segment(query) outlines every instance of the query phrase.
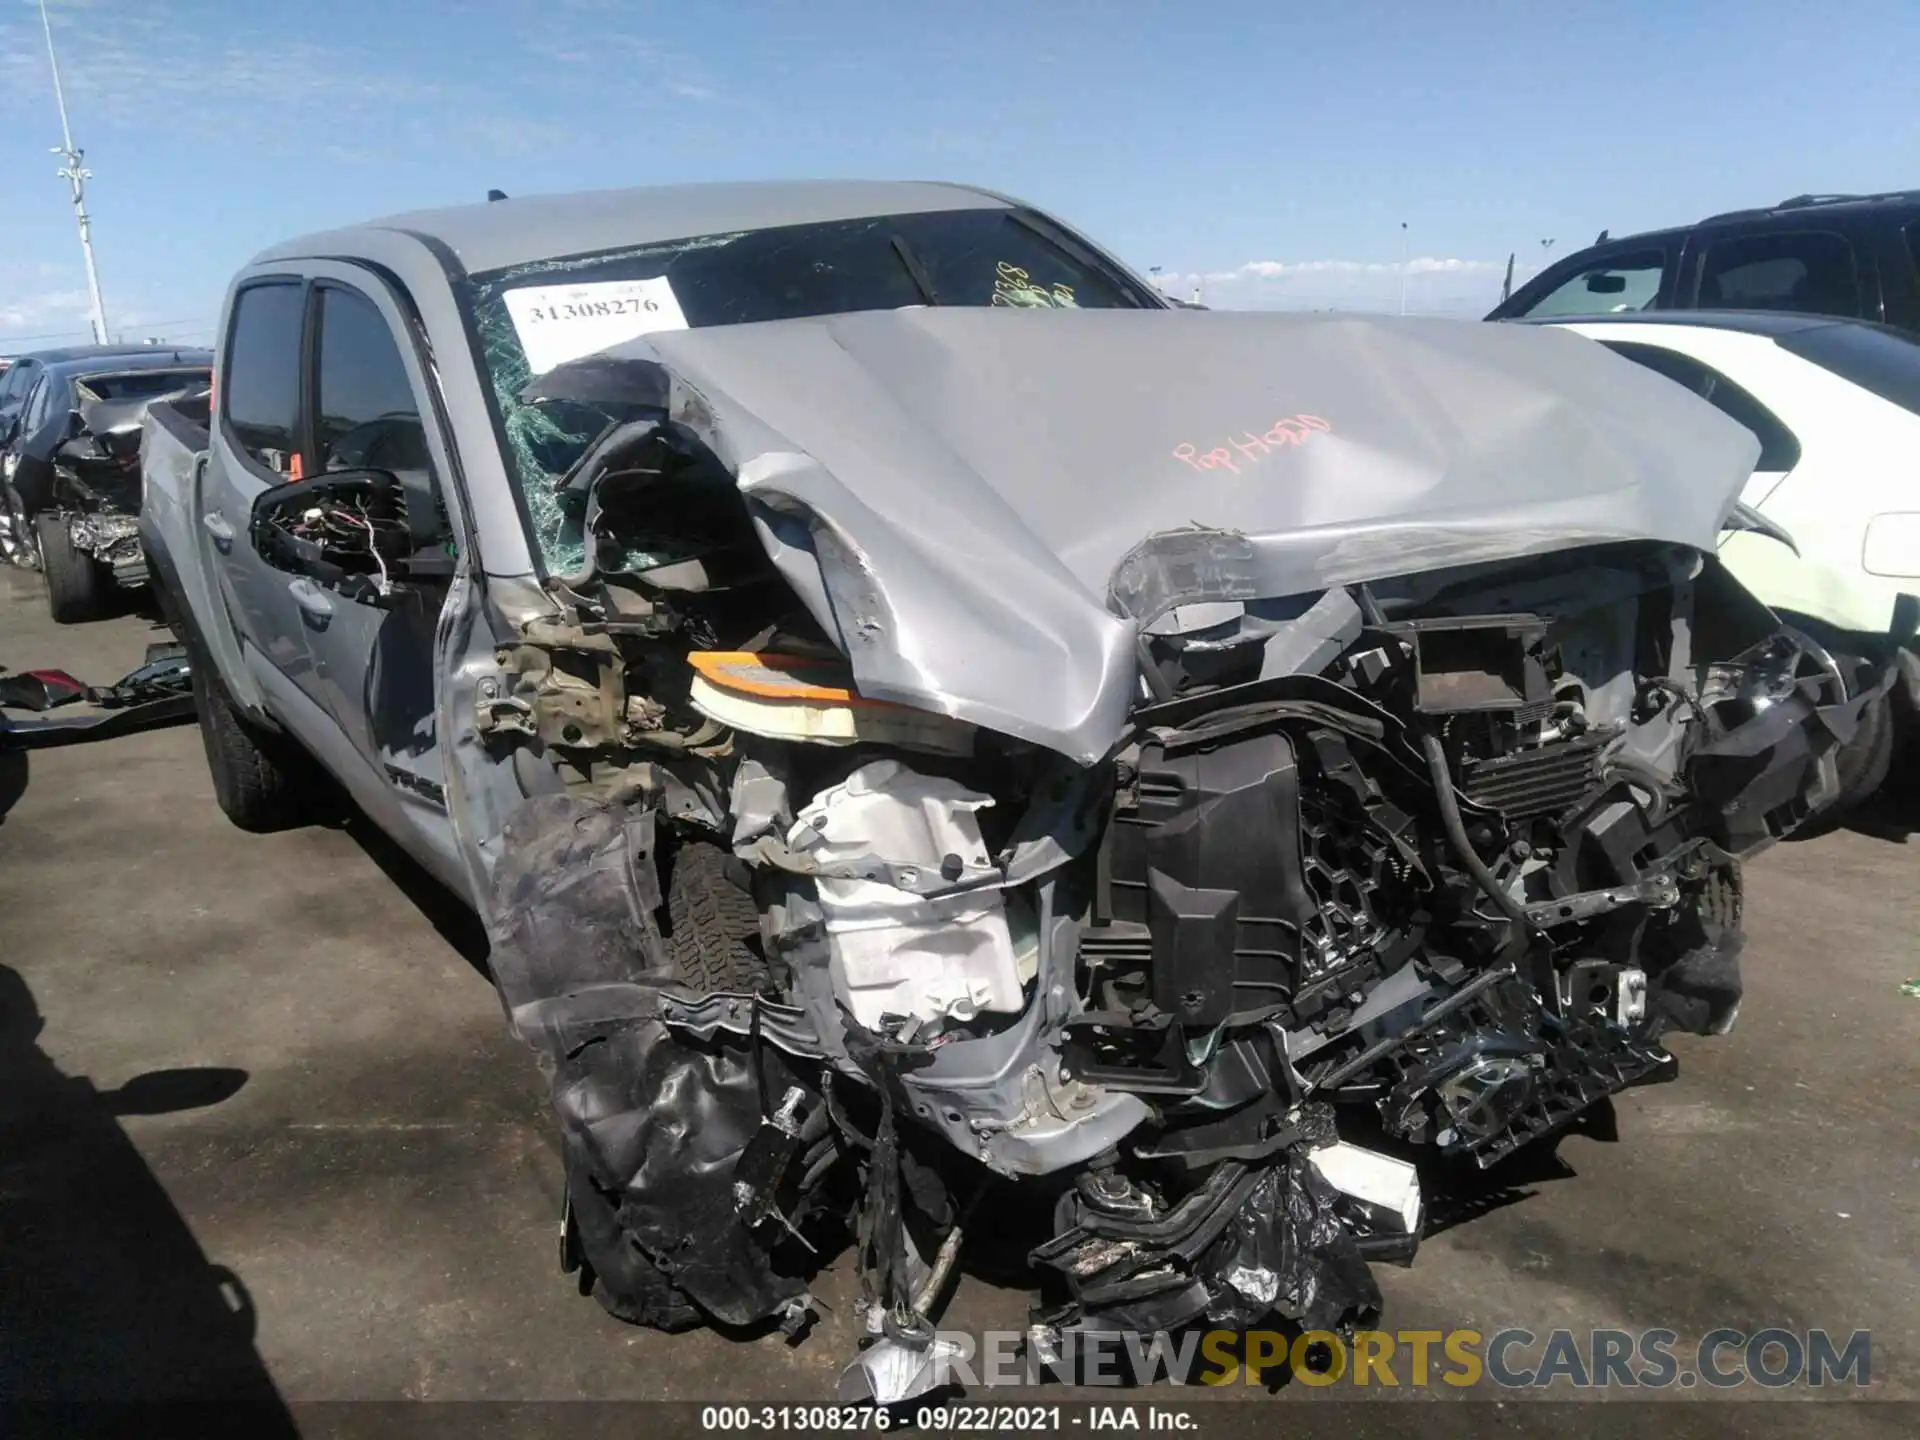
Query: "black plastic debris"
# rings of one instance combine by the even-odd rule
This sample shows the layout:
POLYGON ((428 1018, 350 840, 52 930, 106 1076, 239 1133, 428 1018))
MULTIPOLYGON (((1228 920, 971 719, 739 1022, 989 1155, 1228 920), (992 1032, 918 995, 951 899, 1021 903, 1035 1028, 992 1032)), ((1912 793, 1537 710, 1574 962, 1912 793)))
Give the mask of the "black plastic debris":
POLYGON ((177 644, 149 645, 143 665, 108 686, 88 686, 61 669, 37 669, 0 676, 0 749, 34 749, 94 741, 189 720, 194 716, 189 655, 185 647, 177 644), (22 716, 7 711, 31 712, 22 716))
POLYGON ((63 705, 85 700, 87 691, 85 684, 63 670, 53 669, 37 669, 10 675, 0 675, 0 708, 18 708, 40 713, 63 705))

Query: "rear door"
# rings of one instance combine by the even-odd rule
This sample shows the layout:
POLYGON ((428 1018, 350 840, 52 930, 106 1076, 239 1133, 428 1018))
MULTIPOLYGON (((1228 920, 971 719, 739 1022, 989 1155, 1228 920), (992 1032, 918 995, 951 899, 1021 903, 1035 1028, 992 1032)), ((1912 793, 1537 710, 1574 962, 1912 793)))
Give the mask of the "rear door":
POLYGON ((1920 218, 1911 218, 1902 223, 1881 224, 1877 244, 1882 293, 1884 323, 1912 332, 1920 332, 1920 218))
POLYGON ((1686 265, 1692 308, 1773 311, 1852 318, 1879 318, 1871 255, 1861 256, 1850 234, 1836 226, 1810 223, 1788 227, 1706 230, 1690 240, 1686 265))
POLYGON ((28 396, 39 377, 41 369, 39 362, 29 359, 23 359, 15 362, 0 380, 0 441, 9 440, 13 422, 19 416, 28 396))
POLYGON ((19 432, 13 448, 17 456, 31 452, 43 459, 50 455, 54 447, 64 438, 65 423, 71 409, 69 383, 49 373, 34 385, 23 406, 19 432), (57 407, 61 423, 57 431, 52 424, 57 407), (58 404, 63 398, 68 404, 58 404))
POLYGON ((58 372, 48 371, 36 382, 23 407, 19 431, 8 459, 7 477, 21 508, 21 514, 29 519, 54 505, 56 484, 53 454, 67 437, 73 403, 71 381, 58 372))

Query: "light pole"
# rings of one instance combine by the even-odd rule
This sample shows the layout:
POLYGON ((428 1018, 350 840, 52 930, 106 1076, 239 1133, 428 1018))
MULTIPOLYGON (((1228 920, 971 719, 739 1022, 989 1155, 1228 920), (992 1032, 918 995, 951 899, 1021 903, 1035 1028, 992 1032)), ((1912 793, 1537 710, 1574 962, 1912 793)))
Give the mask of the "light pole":
POLYGON ((1402 236, 1400 271, 1400 303, 1399 312, 1402 317, 1406 315, 1408 260, 1408 223, 1403 221, 1400 225, 1402 236))
POLYGON ((57 174, 69 182, 84 260, 91 305, 91 325, 96 343, 105 344, 109 340, 102 296, 91 238, 90 223, 84 201, 84 183, 91 173, 83 167, 83 153, 73 143, 45 0, 39 0, 58 110, 62 127, 63 145, 52 150, 66 162, 57 174))

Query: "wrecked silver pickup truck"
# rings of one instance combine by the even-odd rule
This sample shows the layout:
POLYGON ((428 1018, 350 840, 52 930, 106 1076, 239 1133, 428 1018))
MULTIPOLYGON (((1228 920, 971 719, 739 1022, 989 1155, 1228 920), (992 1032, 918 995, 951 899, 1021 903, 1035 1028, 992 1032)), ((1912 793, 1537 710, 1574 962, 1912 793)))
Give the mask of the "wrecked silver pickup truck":
POLYGON ((1870 691, 1746 595, 1713 554, 1757 451, 1750 435, 1680 389, 1571 334, 1478 325, 1177 310, 1074 232, 1016 201, 952 186, 709 186, 506 202, 403 217, 281 245, 238 277, 226 306, 214 411, 155 407, 141 522, 166 602, 193 648, 199 715, 221 805, 250 829, 295 822, 317 765, 484 917, 508 1021, 539 1057, 566 1145, 569 1258, 610 1312, 651 1325, 805 1326, 820 1257, 854 1246, 868 1337, 842 1393, 897 1401, 938 1372, 934 1321, 959 1255, 1013 1247, 1035 1286, 1034 1350, 1196 1323, 1352 1326, 1378 1311, 1369 1258, 1410 1258, 1422 1232, 1421 1153, 1492 1163, 1622 1088, 1671 1075, 1663 1033, 1726 1031, 1740 1002, 1740 858, 1796 827, 1833 788, 1832 752, 1870 691))

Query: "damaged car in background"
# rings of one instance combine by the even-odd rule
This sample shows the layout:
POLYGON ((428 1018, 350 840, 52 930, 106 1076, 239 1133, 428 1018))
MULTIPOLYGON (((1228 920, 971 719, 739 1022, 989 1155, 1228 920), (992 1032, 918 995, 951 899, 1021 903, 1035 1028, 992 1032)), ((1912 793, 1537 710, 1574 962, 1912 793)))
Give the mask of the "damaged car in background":
POLYGON ((237 280, 223 325, 223 405, 256 365, 290 375, 278 435, 320 437, 290 456, 224 410, 154 407, 143 525, 166 603, 184 636, 219 801, 250 828, 294 823, 316 764, 484 916, 507 1017, 548 1075, 568 1166, 567 1262, 612 1313, 645 1324, 807 1327, 815 1271, 850 1244, 864 1297, 843 1396, 895 1402, 941 1374, 935 1321, 961 1258, 1016 1255, 1035 1287, 1034 1351, 1194 1324, 1344 1329, 1378 1313, 1370 1260, 1412 1258, 1423 1225, 1419 1154, 1490 1165, 1623 1088, 1672 1076, 1669 1032, 1724 1033, 1740 1005, 1741 860, 1797 827, 1834 791, 1833 753, 1871 696, 1740 588, 1714 554, 1757 453, 1753 437, 1688 394, 1574 335, 1462 324, 1177 310, 1087 241, 1027 206, 956 186, 707 186, 503 203, 403 217, 279 246, 237 280), (385 465, 331 446, 328 335, 386 351, 385 465))
POLYGON ((4 532, 5 559, 44 571, 51 617, 62 624, 98 617, 116 590, 139 589, 148 579, 136 522, 141 490, 140 446, 146 407, 152 400, 207 388, 211 378, 211 351, 146 349, 133 353, 59 361, 45 365, 9 431, 5 482, 0 484, 0 532, 4 532))

